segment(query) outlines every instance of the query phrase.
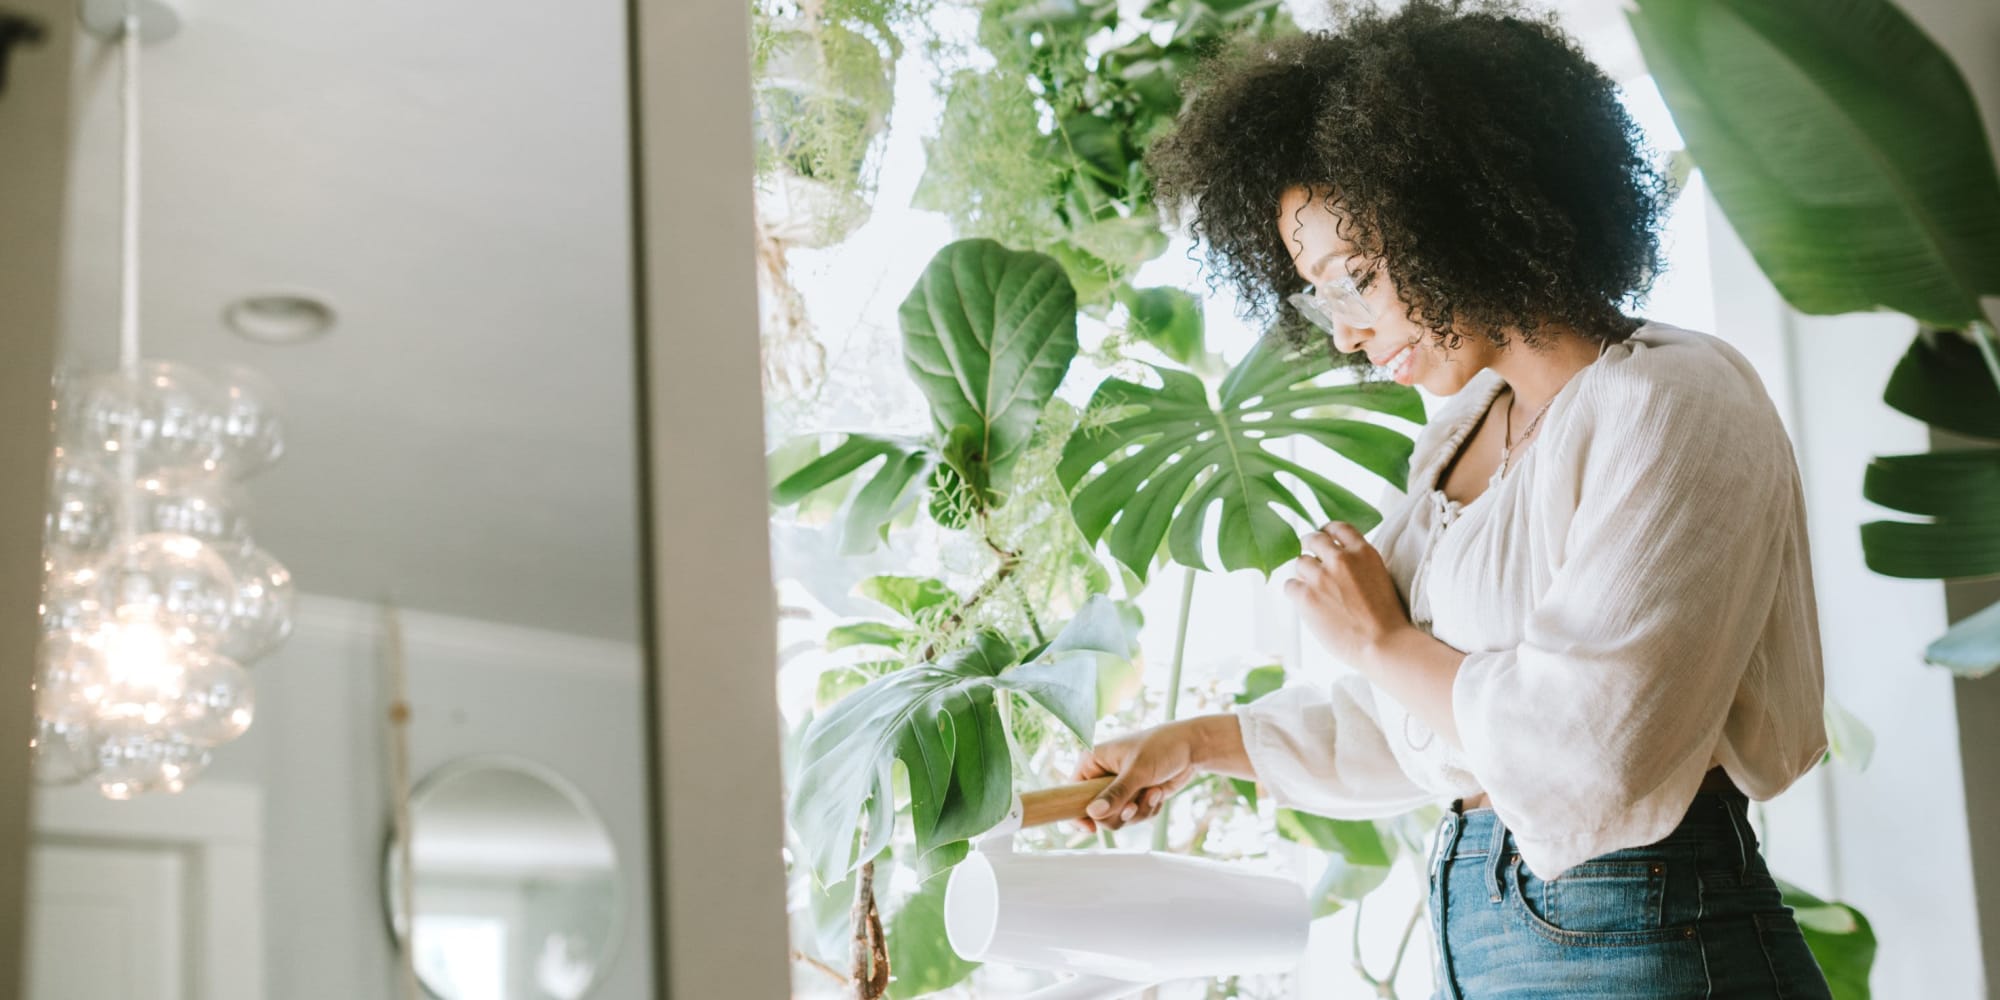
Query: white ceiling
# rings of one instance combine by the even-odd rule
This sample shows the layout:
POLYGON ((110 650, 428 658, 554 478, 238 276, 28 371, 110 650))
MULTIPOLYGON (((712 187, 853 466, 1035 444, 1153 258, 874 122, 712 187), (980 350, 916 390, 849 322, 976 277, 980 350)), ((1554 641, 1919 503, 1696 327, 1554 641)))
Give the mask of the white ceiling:
MULTIPOLYGON (((206 364, 243 361, 276 382, 290 413, 289 454, 251 483, 257 539, 290 567, 303 591, 635 641, 638 603, 625 39, 622 0, 340 0, 183 0, 180 36, 146 51, 144 65, 144 330, 146 355, 206 364), (229 333, 220 318, 228 303, 250 294, 296 290, 319 294, 339 312, 339 328, 321 341, 287 348, 255 344, 229 333)), ((116 345, 117 64, 103 45, 87 39, 76 69, 79 104, 67 324, 72 362, 109 366, 116 345)))

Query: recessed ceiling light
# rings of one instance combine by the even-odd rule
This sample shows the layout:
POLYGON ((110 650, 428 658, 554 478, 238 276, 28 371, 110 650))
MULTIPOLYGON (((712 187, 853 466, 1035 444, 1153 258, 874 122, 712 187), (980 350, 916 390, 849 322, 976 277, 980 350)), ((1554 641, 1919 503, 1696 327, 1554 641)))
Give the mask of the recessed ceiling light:
POLYGON ((225 310, 224 320, 232 330, 250 340, 270 344, 296 344, 315 339, 328 333, 335 325, 335 314, 332 308, 321 300, 306 295, 283 293, 247 297, 232 304, 225 310))

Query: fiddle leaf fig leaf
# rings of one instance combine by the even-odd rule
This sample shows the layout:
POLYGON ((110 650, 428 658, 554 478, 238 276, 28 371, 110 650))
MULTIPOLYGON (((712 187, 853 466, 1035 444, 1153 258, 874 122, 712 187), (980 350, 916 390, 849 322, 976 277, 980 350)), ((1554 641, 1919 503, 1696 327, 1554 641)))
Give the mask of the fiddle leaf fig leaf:
POLYGON ((944 449, 943 459, 988 503, 997 505, 1008 486, 1011 469, 1028 446, 1040 416, 1077 353, 1076 294, 1061 264, 1045 254, 1012 250, 991 239, 977 238, 951 243, 937 253, 899 310, 908 372, 928 400, 944 449))
POLYGON ((1229 373, 1213 401, 1200 378, 1183 371, 1157 366, 1158 388, 1114 378, 1101 383, 1089 408, 1103 423, 1086 423, 1068 442, 1056 474, 1070 496, 1076 524, 1090 542, 1106 541, 1112 555, 1143 582, 1164 540, 1175 563, 1207 570, 1201 544, 1212 509, 1219 506, 1219 552, 1224 570, 1255 568, 1268 574, 1300 554, 1299 530, 1284 519, 1284 509, 1311 525, 1342 519, 1366 532, 1381 520, 1376 508, 1320 473, 1273 451, 1269 446, 1292 435, 1313 440, 1398 486, 1406 481, 1413 442, 1406 435, 1375 423, 1317 413, 1321 408, 1339 406, 1372 410, 1421 424, 1426 415, 1415 389, 1385 384, 1321 385, 1314 380, 1332 367, 1325 350, 1300 355, 1267 336, 1229 373), (1300 482, 1317 510, 1288 481, 1300 482))

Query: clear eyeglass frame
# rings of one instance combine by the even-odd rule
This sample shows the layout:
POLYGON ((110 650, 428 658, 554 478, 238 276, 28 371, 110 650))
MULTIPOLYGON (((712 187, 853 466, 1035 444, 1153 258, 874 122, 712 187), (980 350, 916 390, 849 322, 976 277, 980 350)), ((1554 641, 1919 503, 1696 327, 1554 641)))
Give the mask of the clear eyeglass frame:
POLYGON ((1292 294, 1287 300, 1312 322, 1329 334, 1336 332, 1336 323, 1345 323, 1351 326, 1372 326, 1377 319, 1374 309, 1364 298, 1352 277, 1345 273, 1331 281, 1310 285, 1306 291, 1292 294))

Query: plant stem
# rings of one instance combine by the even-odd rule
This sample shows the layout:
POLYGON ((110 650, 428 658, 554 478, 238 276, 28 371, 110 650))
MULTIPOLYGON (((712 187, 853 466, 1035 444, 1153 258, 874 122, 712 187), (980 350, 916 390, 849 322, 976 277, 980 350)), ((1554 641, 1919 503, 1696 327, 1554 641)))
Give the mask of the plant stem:
POLYGON ((1394 997, 1393 985, 1414 931, 1416 924, 1428 905, 1428 898, 1420 896, 1418 903, 1407 921, 1391 966, 1383 984, 1378 987, 1383 996, 1394 997))
POLYGON ((929 662, 935 659, 943 642, 964 625, 970 614, 1012 576, 1019 563, 1018 554, 994 546, 1001 560, 991 576, 984 580, 940 626, 938 634, 919 654, 919 662, 929 662))
POLYGON ((1025 589, 1017 578, 1009 582, 1010 588, 1014 593, 1035 642, 1039 645, 1048 641, 1040 625, 1031 601, 1025 589))
POLYGON ((877 1000, 888 991, 890 972, 884 932, 872 885, 874 869, 872 860, 861 866, 858 872, 856 897, 851 912, 852 934, 851 958, 853 971, 850 981, 855 988, 855 1000, 877 1000))
MULTIPOLYGON (((1165 706, 1165 722, 1173 722, 1176 718, 1184 663, 1192 600, 1195 587, 1196 571, 1191 568, 1184 568, 1175 642, 1165 706)), ((1167 846, 1171 800, 1162 801, 1160 811, 1154 819, 1152 849, 1163 852, 1167 846)))
POLYGON ((794 960, 807 965, 825 974, 837 983, 844 984, 848 982, 847 977, 832 967, 799 949, 794 948, 791 953, 794 960))

